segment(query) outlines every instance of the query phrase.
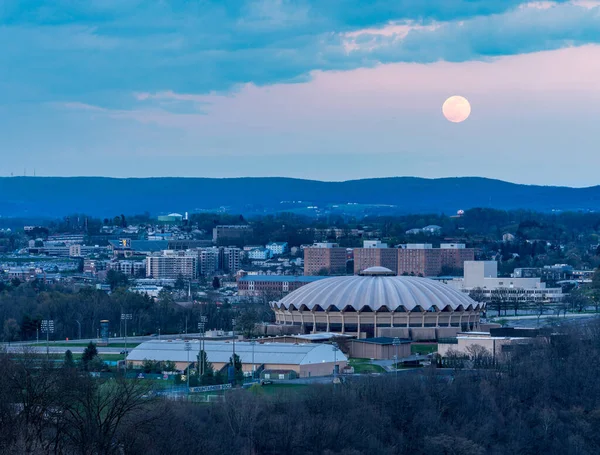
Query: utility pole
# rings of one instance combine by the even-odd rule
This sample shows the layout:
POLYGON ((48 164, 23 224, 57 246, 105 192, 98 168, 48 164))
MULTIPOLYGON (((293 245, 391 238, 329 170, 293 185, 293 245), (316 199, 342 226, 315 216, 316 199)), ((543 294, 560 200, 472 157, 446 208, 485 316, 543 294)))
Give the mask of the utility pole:
POLYGON ((76 320, 76 321, 78 324, 78 339, 81 340, 81 324, 79 320, 76 320))
POLYGON ((46 337, 47 357, 47 361, 49 361, 49 335, 50 333, 54 333, 54 320, 48 319, 46 320, 42 320, 41 325, 42 332, 46 332, 46 337))
POLYGON ((131 320, 132 318, 132 314, 128 313, 121 313, 121 320, 124 321, 125 335, 125 350, 124 359, 125 367, 124 365, 125 372, 126 374, 127 368, 127 358, 128 354, 127 343, 127 320, 131 320))

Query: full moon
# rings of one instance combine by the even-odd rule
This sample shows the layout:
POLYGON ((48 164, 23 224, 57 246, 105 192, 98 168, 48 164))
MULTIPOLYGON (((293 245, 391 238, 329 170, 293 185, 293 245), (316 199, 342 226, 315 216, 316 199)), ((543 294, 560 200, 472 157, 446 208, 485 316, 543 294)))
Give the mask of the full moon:
POLYGON ((458 123, 465 121, 469 116, 471 112, 471 107, 469 101, 465 98, 461 96, 451 96, 443 103, 442 110, 444 116, 447 120, 451 122, 458 123))

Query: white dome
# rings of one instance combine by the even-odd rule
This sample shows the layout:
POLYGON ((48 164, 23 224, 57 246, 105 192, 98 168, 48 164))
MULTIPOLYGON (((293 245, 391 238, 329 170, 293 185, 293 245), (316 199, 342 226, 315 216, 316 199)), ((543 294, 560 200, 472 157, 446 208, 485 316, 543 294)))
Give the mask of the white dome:
POLYGON ((273 306, 278 308, 310 311, 317 307, 323 310, 334 310, 342 311, 349 309, 356 311, 379 311, 386 308, 390 311, 412 311, 419 306, 422 310, 429 311, 449 309, 454 310, 469 310, 482 308, 482 304, 473 300, 468 296, 445 284, 426 278, 399 276, 376 276, 349 276, 335 277, 319 280, 306 285, 290 293, 278 302, 274 302, 273 306))

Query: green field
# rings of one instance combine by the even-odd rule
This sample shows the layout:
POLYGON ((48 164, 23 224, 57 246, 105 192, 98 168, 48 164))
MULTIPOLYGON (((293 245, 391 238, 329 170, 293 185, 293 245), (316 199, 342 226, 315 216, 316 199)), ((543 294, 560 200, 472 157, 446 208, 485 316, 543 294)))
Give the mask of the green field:
POLYGON ((411 354, 416 354, 425 355, 433 352, 437 352, 438 348, 438 344, 436 343, 415 343, 411 344, 411 354))
POLYGON ((371 364, 369 359, 363 359, 357 358, 355 359, 349 359, 349 363, 354 369, 355 373, 363 374, 378 373, 384 373, 385 369, 379 365, 371 364))

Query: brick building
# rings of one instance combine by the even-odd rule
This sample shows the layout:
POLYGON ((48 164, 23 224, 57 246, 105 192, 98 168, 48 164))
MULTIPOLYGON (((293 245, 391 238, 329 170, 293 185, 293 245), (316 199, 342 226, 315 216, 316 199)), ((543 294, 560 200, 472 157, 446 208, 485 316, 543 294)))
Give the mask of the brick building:
POLYGON ((388 248, 386 243, 382 243, 379 241, 363 241, 363 248, 355 248, 353 253, 354 261, 354 274, 359 274, 364 270, 369 268, 378 266, 387 268, 391 270, 396 274, 398 270, 398 251, 394 248, 388 248))
POLYGON ((280 298, 297 289, 307 284, 328 277, 324 276, 288 276, 266 275, 247 275, 242 277, 238 278, 237 282, 238 290, 238 295, 243 296, 268 297, 276 299, 280 298))
POLYGON ((464 261, 474 260, 474 249, 470 248, 465 248, 465 244, 441 244, 440 248, 433 248, 431 244, 407 244, 401 246, 398 250, 398 266, 397 273, 401 275, 405 274, 419 276, 436 276, 440 274, 444 267, 459 269, 464 269, 464 261))
POLYGON ((346 269, 347 253, 345 248, 341 248, 337 243, 316 243, 312 246, 304 249, 304 275, 315 275, 324 270, 331 275, 338 275, 346 273, 346 269))

